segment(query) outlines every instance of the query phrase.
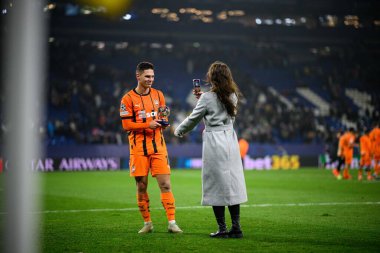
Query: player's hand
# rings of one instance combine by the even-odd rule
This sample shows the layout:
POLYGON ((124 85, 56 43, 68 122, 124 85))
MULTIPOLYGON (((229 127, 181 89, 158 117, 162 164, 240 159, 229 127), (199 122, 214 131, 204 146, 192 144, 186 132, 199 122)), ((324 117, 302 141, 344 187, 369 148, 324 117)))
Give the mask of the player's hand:
POLYGON ((161 125, 162 129, 164 130, 169 127, 170 127, 170 124, 166 125, 161 125))
POLYGON ((155 129, 159 127, 162 127, 162 125, 155 120, 152 120, 149 124, 149 128, 151 129, 155 129))
POLYGON ((175 129, 174 134, 175 136, 181 138, 183 137, 183 133, 180 132, 176 130, 175 129))
POLYGON ((195 96, 198 100, 200 97, 204 92, 200 91, 198 91, 198 92, 193 89, 192 92, 194 96, 195 94, 195 96))

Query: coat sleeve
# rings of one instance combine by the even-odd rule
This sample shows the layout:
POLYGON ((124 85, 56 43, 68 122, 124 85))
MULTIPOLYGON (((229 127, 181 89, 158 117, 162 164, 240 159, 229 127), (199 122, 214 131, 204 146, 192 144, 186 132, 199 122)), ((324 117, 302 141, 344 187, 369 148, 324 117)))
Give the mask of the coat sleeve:
POLYGON ((174 134, 176 136, 181 137, 185 134, 193 129, 200 121, 203 118, 207 111, 207 97, 205 92, 199 99, 195 107, 190 115, 175 129, 174 134))

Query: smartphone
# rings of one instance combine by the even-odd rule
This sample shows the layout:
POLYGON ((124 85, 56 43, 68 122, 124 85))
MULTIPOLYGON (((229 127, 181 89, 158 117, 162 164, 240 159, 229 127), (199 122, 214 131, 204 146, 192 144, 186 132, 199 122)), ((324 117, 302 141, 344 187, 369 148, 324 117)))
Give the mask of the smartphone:
POLYGON ((193 79, 193 86, 195 93, 197 93, 201 92, 201 85, 200 87, 201 83, 201 80, 199 79, 193 79))

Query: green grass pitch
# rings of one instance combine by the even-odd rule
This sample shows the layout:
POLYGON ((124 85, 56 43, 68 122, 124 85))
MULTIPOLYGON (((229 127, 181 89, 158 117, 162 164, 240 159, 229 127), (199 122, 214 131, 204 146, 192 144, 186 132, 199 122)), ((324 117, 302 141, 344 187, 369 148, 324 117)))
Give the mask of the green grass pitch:
MULTIPOLYGON (((160 202, 159 190, 155 179, 150 177, 148 190, 150 195, 151 214, 155 229, 154 233, 142 235, 136 233, 144 225, 136 204, 135 184, 128 171, 106 172, 62 172, 41 174, 43 183, 41 233, 41 248, 43 252, 380 252, 380 182, 356 181, 357 171, 353 171, 353 179, 348 181, 337 181, 329 170, 313 169, 309 168, 292 171, 245 171, 249 201, 241 207, 241 221, 244 234, 244 239, 212 239, 207 235, 217 229, 211 207, 201 207, 201 170, 172 170, 172 186, 176 201, 176 221, 184 231, 183 235, 167 233, 167 220, 160 202)), ((229 213, 226 208, 227 225, 230 225, 229 213)))

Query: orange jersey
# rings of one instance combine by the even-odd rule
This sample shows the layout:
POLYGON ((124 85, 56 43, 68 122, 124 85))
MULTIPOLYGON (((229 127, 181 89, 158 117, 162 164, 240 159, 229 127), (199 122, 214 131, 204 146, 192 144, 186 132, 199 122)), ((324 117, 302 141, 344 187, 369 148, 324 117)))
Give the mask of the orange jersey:
POLYGON ((238 143, 239 143, 240 153, 240 154, 243 159, 246 155, 249 149, 249 144, 245 139, 241 138, 238 143))
POLYGON ((355 141, 355 136, 353 133, 349 132, 345 132, 340 138, 339 143, 339 148, 344 156, 352 156, 353 154, 354 145, 355 141))
POLYGON ((379 127, 375 127, 369 134, 372 145, 372 150, 373 154, 377 155, 378 157, 380 154, 380 129, 379 127))
POLYGON ((360 153, 362 156, 365 155, 367 155, 366 156, 371 154, 371 148, 372 150, 370 138, 368 135, 364 135, 360 137, 360 153))
POLYGON ((149 123, 153 120, 157 119, 157 111, 160 106, 165 106, 165 99, 162 92, 151 87, 148 94, 141 95, 136 92, 135 89, 131 90, 125 94, 121 100, 120 111, 120 116, 122 120, 123 129, 129 132, 130 154, 143 155, 149 155, 155 153, 167 153, 165 142, 161 127, 154 129, 149 129, 149 123))

